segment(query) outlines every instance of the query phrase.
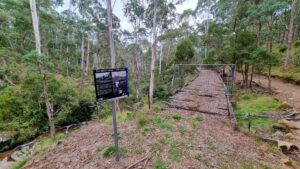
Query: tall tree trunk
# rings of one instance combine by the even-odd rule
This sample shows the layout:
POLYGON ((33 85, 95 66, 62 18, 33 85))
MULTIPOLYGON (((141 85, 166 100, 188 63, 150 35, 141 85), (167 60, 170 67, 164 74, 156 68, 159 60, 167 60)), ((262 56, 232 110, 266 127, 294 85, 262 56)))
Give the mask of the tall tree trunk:
MULTIPOLYGON (((109 50, 109 54, 111 58, 111 68, 115 68, 116 64, 116 58, 115 47, 113 37, 113 29, 112 24, 113 20, 112 19, 112 15, 111 0, 107 0, 107 16, 108 32, 108 38, 109 50)), ((113 101, 112 104, 113 107, 115 107, 119 108, 118 103, 117 101, 113 101)))
POLYGON ((86 60, 86 64, 85 75, 88 75, 89 67, 90 53, 90 42, 91 41, 87 40, 87 49, 86 60))
POLYGON ((82 34, 81 45, 81 68, 83 71, 84 67, 84 55, 85 51, 83 50, 85 50, 84 45, 84 34, 82 34))
POLYGON ((161 74, 162 68, 162 59, 163 55, 162 54, 163 50, 163 46, 161 46, 160 54, 159 67, 159 74, 161 74))
MULTIPOLYGON (((260 19, 258 22, 258 27, 256 39, 256 47, 259 48, 260 46, 260 36, 262 25, 260 19)), ((253 62, 252 63, 251 69, 250 82, 249 86, 251 89, 252 85, 254 72, 255 66, 256 65, 255 61, 253 62)))
POLYGON ((269 38, 268 46, 269 54, 268 63, 269 61, 268 70, 268 89, 269 93, 273 92, 271 90, 271 77, 272 61, 272 30, 273 18, 273 14, 270 15, 270 20, 268 26, 270 35, 269 38))
POLYGON ((139 41, 138 31, 140 27, 140 23, 138 23, 138 26, 134 26, 135 28, 135 47, 136 45, 135 50, 135 55, 133 59, 134 59, 133 63, 134 75, 134 84, 136 92, 136 99, 139 99, 140 97, 140 93, 139 89, 141 73, 140 58, 140 49, 138 41, 139 41))
POLYGON ((109 50, 109 54, 111 58, 111 67, 114 68, 115 68, 116 60, 115 52, 115 48, 113 40, 112 23, 112 13, 111 4, 111 0, 107 0, 107 15, 108 31, 108 38, 109 50))
POLYGON ((157 0, 153 0, 154 5, 153 14, 154 12, 153 22, 153 26, 152 30, 153 36, 152 53, 151 59, 150 78, 149 95, 149 102, 151 106, 153 103, 154 86, 155 70, 155 64, 157 48, 157 35, 156 28, 157 20, 156 22, 157 16, 157 0))
POLYGON ((288 47, 286 55, 285 64, 284 62, 284 67, 286 68, 290 65, 292 58, 292 47, 293 33, 294 17, 295 19, 296 5, 298 0, 292 0, 291 9, 291 13, 289 26, 288 31, 288 44, 287 42, 288 47))
POLYGON ((84 34, 82 34, 81 47, 81 73, 80 86, 80 90, 83 90, 84 84, 85 71, 85 67, 83 66, 87 65, 85 63, 85 41, 84 34))
MULTIPOLYGON (((56 144, 55 131, 55 127, 54 123, 52 106, 49 99, 48 92, 48 87, 47 76, 45 68, 41 60, 38 60, 37 63, 38 63, 39 71, 41 75, 43 84, 43 92, 44 100, 48 117, 50 129, 51 136, 52 138, 53 144, 56 144)), ((29 0, 32 18, 33 30, 34 30, 35 44, 36 50, 38 55, 41 55, 41 44, 39 28, 39 24, 36 7, 36 3, 35 0, 29 0)))

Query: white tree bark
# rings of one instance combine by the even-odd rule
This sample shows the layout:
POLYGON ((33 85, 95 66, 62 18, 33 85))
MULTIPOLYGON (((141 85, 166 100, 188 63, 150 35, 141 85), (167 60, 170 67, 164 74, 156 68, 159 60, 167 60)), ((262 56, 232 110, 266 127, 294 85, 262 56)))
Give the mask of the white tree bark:
POLYGON ((87 47, 86 62, 86 67, 85 74, 87 75, 89 70, 89 66, 90 54, 90 42, 88 38, 87 43, 87 47))
MULTIPOLYGON (((43 94, 47 112, 49 123, 51 136, 52 136, 53 143, 54 145, 56 144, 55 131, 55 127, 53 117, 53 113, 52 106, 49 99, 48 92, 48 87, 47 76, 43 63, 40 61, 42 60, 37 60, 40 73, 42 77, 43 83, 43 94)), ((36 4, 35 0, 29 0, 32 18, 33 30, 34 30, 35 44, 36 50, 38 55, 41 55, 41 44, 39 28, 39 24, 37 15, 36 4)))
POLYGON ((289 26, 288 31, 288 41, 287 39, 288 43, 288 47, 286 55, 285 64, 284 62, 284 67, 286 68, 290 65, 292 58, 292 47, 293 33, 294 17, 295 19, 296 5, 298 0, 292 0, 291 9, 291 13, 289 26))
POLYGON ((161 74, 162 68, 162 62, 163 54, 162 56, 163 52, 163 44, 161 44, 160 56, 159 65, 159 74, 161 74))
POLYGON ((82 35, 81 46, 81 65, 82 71, 84 68, 84 53, 85 55, 84 46, 84 34, 82 35))
POLYGON ((112 13, 111 4, 111 0, 107 0, 107 15, 108 31, 108 38, 109 48, 109 52, 111 59, 111 67, 114 68, 115 68, 116 60, 115 52, 115 48, 113 40, 112 23, 112 13))
POLYGON ((152 53, 151 59, 150 78, 149 95, 149 100, 151 106, 153 103, 154 86, 155 70, 155 64, 157 48, 157 35, 156 28, 157 20, 156 22, 157 16, 157 0, 153 0, 154 5, 153 14, 154 12, 153 22, 153 26, 152 30, 153 36, 152 53))

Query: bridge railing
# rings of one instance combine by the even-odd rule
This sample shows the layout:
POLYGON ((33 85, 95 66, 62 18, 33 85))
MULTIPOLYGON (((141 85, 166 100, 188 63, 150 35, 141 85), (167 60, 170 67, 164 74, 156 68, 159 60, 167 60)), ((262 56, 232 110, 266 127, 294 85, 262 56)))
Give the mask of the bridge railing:
POLYGON ((233 96, 235 93, 235 77, 236 65, 234 64, 174 64, 173 67, 173 75, 171 83, 172 89, 174 91, 175 91, 182 88, 190 82, 194 80, 199 74, 199 72, 202 69, 215 71, 220 74, 220 76, 224 82, 227 93, 229 96, 233 96))

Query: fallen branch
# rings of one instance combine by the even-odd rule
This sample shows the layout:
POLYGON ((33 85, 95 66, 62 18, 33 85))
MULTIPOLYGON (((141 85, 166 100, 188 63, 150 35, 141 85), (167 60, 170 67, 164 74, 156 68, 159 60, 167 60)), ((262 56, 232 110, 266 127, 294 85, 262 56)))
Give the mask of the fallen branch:
POLYGON ((151 158, 147 158, 144 164, 143 169, 145 169, 147 166, 148 163, 150 159, 151 158))
POLYGON ((148 159, 149 155, 151 155, 151 153, 148 153, 146 156, 139 160, 134 163, 126 168, 126 169, 130 169, 137 165, 138 164, 148 159))
POLYGON ((7 82, 13 86, 15 86, 17 85, 12 82, 12 80, 11 82, 5 74, 4 77, 4 78, 7 82))
POLYGON ((245 117, 248 118, 272 118, 270 116, 266 115, 255 115, 249 114, 245 117))

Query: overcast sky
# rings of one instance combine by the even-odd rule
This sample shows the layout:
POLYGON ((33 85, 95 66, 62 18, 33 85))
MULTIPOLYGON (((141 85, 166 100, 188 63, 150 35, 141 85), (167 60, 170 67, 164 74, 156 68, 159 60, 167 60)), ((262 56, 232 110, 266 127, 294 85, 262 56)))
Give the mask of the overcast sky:
MULTIPOLYGON (((124 16, 123 9, 123 0, 116 0, 115 5, 113 9, 113 13, 120 19, 121 27, 121 29, 132 30, 131 24, 129 23, 128 19, 124 16)), ((181 13, 185 10, 188 9, 195 9, 195 8, 197 4, 197 0, 186 0, 184 3, 176 6, 176 12, 181 13)), ((66 9, 68 9, 69 4, 70 0, 64 0, 64 4, 63 6, 58 8, 57 10, 60 12, 66 9)), ((113 0, 112 2, 114 2, 113 0)))

